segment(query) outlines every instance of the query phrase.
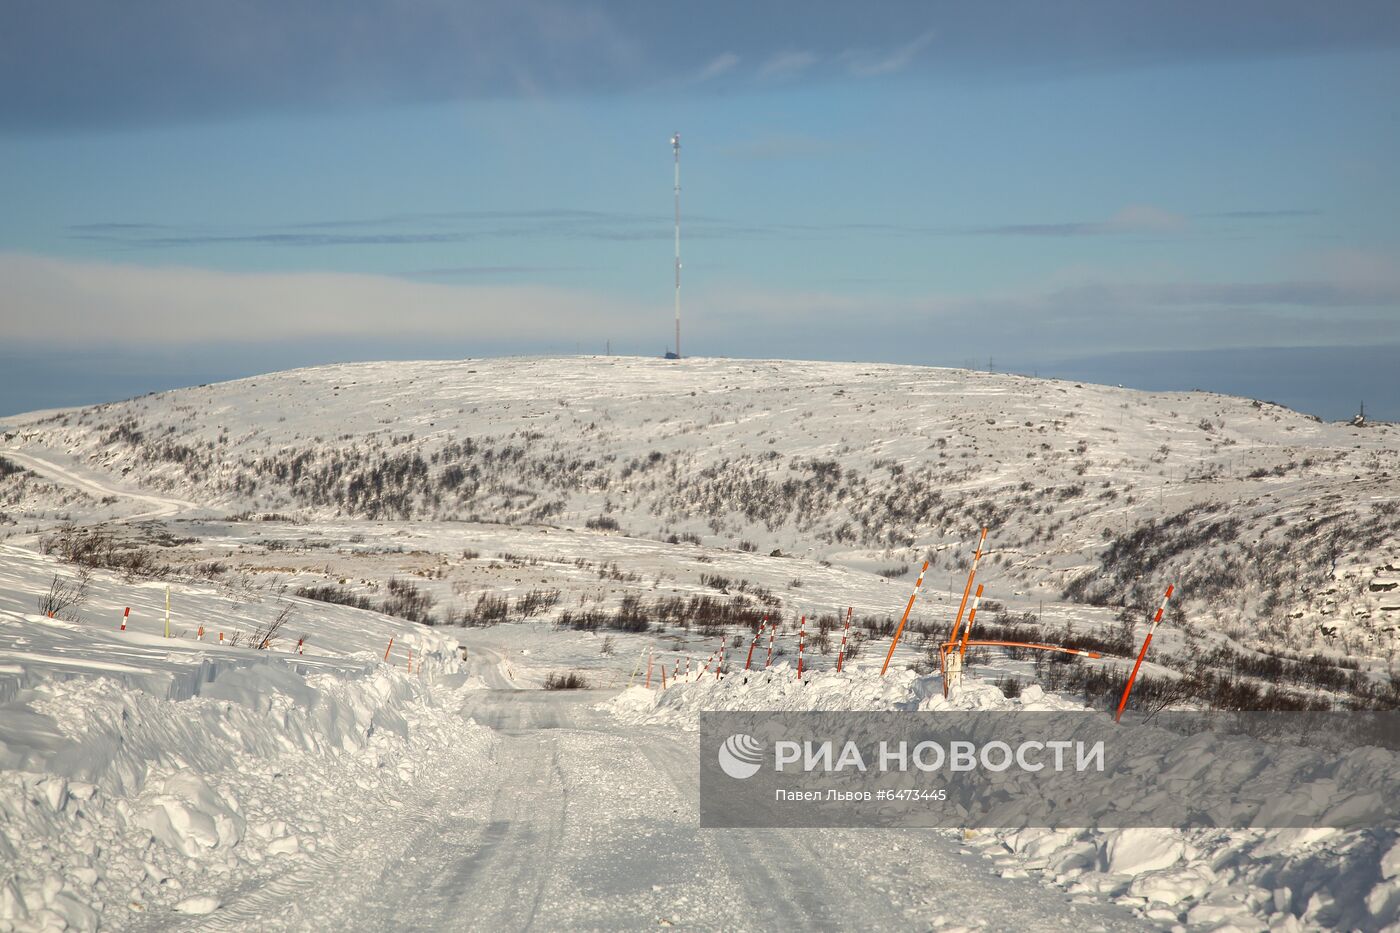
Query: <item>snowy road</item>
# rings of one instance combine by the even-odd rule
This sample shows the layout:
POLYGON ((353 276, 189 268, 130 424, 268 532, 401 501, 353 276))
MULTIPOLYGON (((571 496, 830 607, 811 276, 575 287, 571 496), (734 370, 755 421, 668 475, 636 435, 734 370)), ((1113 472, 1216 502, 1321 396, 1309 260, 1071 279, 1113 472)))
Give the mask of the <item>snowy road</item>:
POLYGON ((211 928, 463 929, 497 930, 624 929, 672 925, 703 929, 896 929, 954 927, 1036 930, 1142 929, 1144 922, 1109 904, 1074 904, 1067 895, 1025 878, 1001 878, 990 861, 961 848, 956 838, 939 832, 702 830, 698 828, 696 736, 653 727, 624 726, 592 707, 613 691, 540 691, 501 686, 505 662, 492 651, 473 652, 475 671, 497 688, 470 692, 460 712, 495 731, 495 754, 485 770, 466 768, 459 786, 425 787, 423 797, 385 810, 384 819, 356 840, 344 840, 272 885, 225 905, 211 928))
POLYGON ((110 496, 131 500, 148 506, 144 511, 122 517, 127 521, 136 521, 155 518, 162 518, 199 510, 197 505, 187 501, 128 490, 106 479, 99 480, 35 455, 10 449, 0 449, 0 454, 21 466, 58 483, 77 487, 99 499, 110 496))

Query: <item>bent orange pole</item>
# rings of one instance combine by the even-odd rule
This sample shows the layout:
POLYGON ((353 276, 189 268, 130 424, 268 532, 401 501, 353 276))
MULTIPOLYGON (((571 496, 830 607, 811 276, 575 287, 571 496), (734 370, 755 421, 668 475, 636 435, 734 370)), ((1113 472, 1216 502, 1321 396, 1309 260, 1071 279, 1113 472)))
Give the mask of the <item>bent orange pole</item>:
POLYGON ((1168 586, 1163 600, 1153 619, 1141 649, 1136 660, 1115 714, 1115 722, 1120 721, 1141 666, 1146 654, 1156 628, 1163 617, 1165 609, 1172 595, 1174 588, 1173 584, 1168 586))
POLYGON ((917 580, 914 591, 911 595, 900 622, 895 632, 881 671, 881 676, 885 675, 894 652, 918 594, 922 586, 924 575, 928 568, 929 562, 925 560, 917 580))
POLYGON ((957 641, 963 616, 976 574, 978 564, 983 553, 983 547, 988 531, 985 526, 982 530, 978 545, 974 555, 968 578, 956 617, 954 627, 950 636, 949 641, 957 641))

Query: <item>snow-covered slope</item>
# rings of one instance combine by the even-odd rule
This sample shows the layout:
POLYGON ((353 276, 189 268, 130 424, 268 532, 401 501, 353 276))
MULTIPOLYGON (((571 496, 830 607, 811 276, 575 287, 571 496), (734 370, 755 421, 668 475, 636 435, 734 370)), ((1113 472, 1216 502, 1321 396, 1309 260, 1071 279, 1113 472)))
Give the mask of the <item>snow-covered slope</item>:
MULTIPOLYGON (((1400 561, 1400 428, 1329 424, 1269 403, 1202 393, 1152 393, 999 374, 885 365, 765 361, 568 358, 385 363, 325 366, 176 391, 78 410, 9 419, 3 446, 67 470, 109 478, 88 490, 94 497, 115 482, 149 495, 190 500, 227 515, 272 512, 292 518, 458 519, 610 529, 660 540, 690 536, 713 546, 790 554, 859 569, 905 573, 927 557, 935 577, 963 573, 976 529, 991 526, 989 560, 1007 585, 997 596, 1149 606, 1166 580, 1174 580, 1188 615, 1243 638, 1261 629, 1294 648, 1337 647, 1387 658, 1400 631, 1400 591, 1392 588, 1400 561)), ((7 509, 18 531, 30 530, 55 513, 60 503, 30 494, 27 507, 7 509)))

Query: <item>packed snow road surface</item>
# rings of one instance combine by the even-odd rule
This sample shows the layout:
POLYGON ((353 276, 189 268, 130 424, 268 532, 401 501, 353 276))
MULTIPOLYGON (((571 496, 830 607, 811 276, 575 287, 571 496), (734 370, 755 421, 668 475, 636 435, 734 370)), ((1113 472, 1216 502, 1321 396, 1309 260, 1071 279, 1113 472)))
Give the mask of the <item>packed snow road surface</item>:
MULTIPOLYGON (((1069 896, 1026 879, 998 878, 991 863, 943 833, 924 831, 747 831, 698 829, 696 736, 653 726, 626 726, 595 707, 615 690, 548 691, 499 687, 468 692, 460 713, 496 733, 488 772, 464 774, 464 786, 437 788, 425 798, 385 813, 366 845, 303 866, 276 888, 227 905, 213 928, 281 928, 546 930, 650 928, 665 924, 700 929, 894 929, 957 927, 997 929, 1142 929, 1142 922, 1114 905, 1075 903, 1069 896)), ((485 682, 498 684, 506 662, 490 651, 478 651, 472 665, 485 682)))

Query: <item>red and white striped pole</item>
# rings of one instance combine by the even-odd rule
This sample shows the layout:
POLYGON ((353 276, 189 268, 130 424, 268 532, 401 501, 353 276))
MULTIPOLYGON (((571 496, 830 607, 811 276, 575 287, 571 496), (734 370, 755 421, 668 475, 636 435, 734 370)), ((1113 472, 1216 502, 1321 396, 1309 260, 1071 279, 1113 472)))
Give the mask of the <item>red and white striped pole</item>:
POLYGON ((1165 610, 1174 590, 1174 584, 1168 586, 1163 600, 1152 621, 1127 683, 1115 715, 1115 722, 1120 721, 1141 665, 1144 659, 1156 628, 1163 617, 1165 610))
POLYGON ((756 630, 747 655, 745 667, 745 672, 750 669, 754 649, 763 632, 764 627, 767 622, 767 616, 765 615, 763 620, 760 625, 756 630))
MULTIPOLYGON (((973 598, 966 625, 962 631, 962 639, 957 658, 956 672, 958 684, 961 688, 961 682, 966 648, 970 632, 984 589, 983 585, 979 584, 973 598)), ((946 665, 948 654, 943 655, 944 667, 942 674, 944 698, 948 698, 950 686, 950 679, 946 665)))
POLYGON ((219 643, 221 646, 225 644, 224 632, 220 631, 219 634, 219 643))
POLYGON ((715 669, 715 674, 716 680, 720 678, 725 659, 725 640, 721 638, 720 646, 718 652, 718 660, 715 669))
POLYGON ((799 681, 802 678, 805 647, 805 614, 801 618, 799 630, 799 649, 798 654, 797 677, 799 681))
POLYGON ((983 555, 983 546, 989 529, 983 527, 978 545, 973 558, 968 578, 955 620, 954 627, 948 641, 952 643, 957 643, 964 610, 967 604, 969 595, 976 576, 978 565, 983 555))
POLYGON ((881 671, 881 676, 885 675, 894 652, 918 594, 921 589, 925 573, 930 563, 925 559, 916 582, 915 590, 911 595, 903 615, 894 635, 881 671))
POLYGON ((304 654, 303 647, 305 638, 304 635, 301 639, 300 637, 297 644, 297 654, 300 655, 304 654))
POLYGON ((837 672, 842 672, 844 655, 846 649, 850 625, 853 611, 853 607, 849 607, 844 626, 840 648, 838 654, 838 659, 836 668, 837 672))
POLYGON ((680 660, 678 656, 675 661, 672 676, 672 681, 679 681, 679 666, 680 660))
POLYGON ((130 612, 130 608, 126 606, 120 625, 120 631, 126 631, 127 627, 127 622, 130 612))
POLYGON ((205 630, 202 624, 198 626, 197 633, 197 640, 203 641, 205 630))
POLYGON ((975 593, 969 613, 966 625, 963 630, 962 638, 960 646, 960 657, 965 656, 965 651, 980 603, 984 589, 983 585, 979 584, 975 593))
POLYGON ((691 675, 692 665, 692 660, 690 656, 687 656, 686 661, 686 677, 688 681, 691 675))
POLYGON ((778 623, 774 622, 769 628, 769 638, 767 648, 767 655, 764 667, 765 670, 769 669, 771 666, 775 636, 778 623))

